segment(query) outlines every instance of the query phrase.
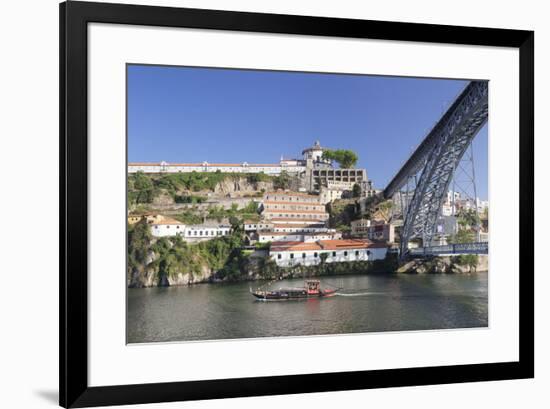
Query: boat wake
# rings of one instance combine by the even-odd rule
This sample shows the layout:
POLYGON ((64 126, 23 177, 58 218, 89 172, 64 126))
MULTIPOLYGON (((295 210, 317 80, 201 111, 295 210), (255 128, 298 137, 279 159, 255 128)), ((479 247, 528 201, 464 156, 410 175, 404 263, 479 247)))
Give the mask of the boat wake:
POLYGON ((367 292, 345 292, 347 293, 341 292, 337 292, 335 295, 346 297, 356 297, 360 296, 377 295, 382 293, 370 291, 365 291, 367 292))

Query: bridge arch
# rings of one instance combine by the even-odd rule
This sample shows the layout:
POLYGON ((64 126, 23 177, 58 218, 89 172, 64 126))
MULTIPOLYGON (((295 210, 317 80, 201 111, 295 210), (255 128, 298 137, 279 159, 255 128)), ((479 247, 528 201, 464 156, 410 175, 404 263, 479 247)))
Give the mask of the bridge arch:
POLYGON ((393 178, 383 192, 385 198, 391 198, 414 178, 415 182, 415 188, 406 209, 401 235, 401 255, 405 256, 408 251, 408 244, 412 239, 421 238, 424 246, 431 245, 436 232, 436 224, 451 181, 457 166, 475 136, 488 119, 488 81, 472 81, 465 88, 393 178))

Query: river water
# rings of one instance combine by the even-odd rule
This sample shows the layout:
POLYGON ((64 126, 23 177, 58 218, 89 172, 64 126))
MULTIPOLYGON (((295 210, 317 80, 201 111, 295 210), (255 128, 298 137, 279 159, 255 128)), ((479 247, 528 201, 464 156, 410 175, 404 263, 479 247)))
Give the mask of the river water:
MULTIPOLYGON (((412 275, 398 274, 325 277, 320 282, 345 288, 334 297, 292 301, 258 301, 249 292, 249 288, 260 286, 262 282, 218 284, 200 284, 188 287, 177 287, 137 289, 128 289, 127 343, 224 339, 394 331, 484 327, 488 326, 488 287, 487 273, 465 274, 412 275)), ((300 278, 275 282, 270 288, 300 286, 304 283, 300 278)))

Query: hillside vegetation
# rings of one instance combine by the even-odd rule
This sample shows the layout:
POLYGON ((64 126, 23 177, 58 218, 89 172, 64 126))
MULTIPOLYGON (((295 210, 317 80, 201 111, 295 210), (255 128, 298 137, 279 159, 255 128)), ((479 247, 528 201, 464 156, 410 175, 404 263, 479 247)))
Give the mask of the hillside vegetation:
POLYGON ((144 221, 128 228, 128 283, 129 287, 162 286, 180 284, 187 284, 215 279, 223 279, 228 280, 241 279, 247 274, 248 256, 240 250, 243 244, 240 232, 237 231, 230 235, 216 238, 195 244, 186 243, 178 236, 171 237, 153 238, 148 225, 144 221))
POLYGON ((137 172, 128 176, 128 182, 127 186, 128 194, 128 203, 132 205, 147 204, 153 203, 154 199, 164 195, 171 197, 173 203, 202 203, 207 199, 204 195, 209 192, 213 192, 223 184, 227 182, 241 182, 250 185, 250 191, 261 191, 258 187, 262 183, 267 187, 275 186, 281 177, 273 177, 262 173, 256 174, 227 173, 219 172, 201 172, 179 173, 155 174, 146 174, 142 172, 137 172))

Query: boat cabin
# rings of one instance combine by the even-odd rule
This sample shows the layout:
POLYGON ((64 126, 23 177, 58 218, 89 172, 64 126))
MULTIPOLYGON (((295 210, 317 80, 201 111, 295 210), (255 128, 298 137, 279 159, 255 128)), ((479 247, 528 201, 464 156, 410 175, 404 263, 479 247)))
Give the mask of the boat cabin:
POLYGON ((320 280, 306 280, 305 282, 305 286, 309 295, 318 294, 320 293, 320 280))

